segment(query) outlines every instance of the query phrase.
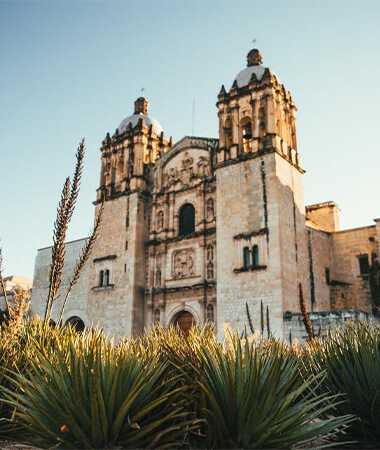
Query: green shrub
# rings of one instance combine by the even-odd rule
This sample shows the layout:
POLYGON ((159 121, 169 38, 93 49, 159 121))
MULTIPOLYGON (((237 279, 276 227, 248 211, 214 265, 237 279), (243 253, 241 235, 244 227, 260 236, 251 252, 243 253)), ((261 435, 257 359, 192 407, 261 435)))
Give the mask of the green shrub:
POLYGON ((15 383, 15 374, 22 374, 26 375, 30 370, 38 352, 43 353, 47 359, 55 360, 55 349, 59 346, 62 348, 67 348, 68 340, 75 339, 76 333, 70 328, 62 329, 50 327, 44 327, 42 320, 23 320, 20 327, 15 330, 7 324, 3 324, 0 328, 0 435, 4 438, 12 438, 15 434, 18 438, 19 426, 15 414, 16 406, 5 401, 4 392, 18 389, 17 383, 15 383))
POLYGON ((305 370, 314 373, 326 371, 327 375, 323 380, 319 390, 333 394, 341 394, 346 401, 335 405, 333 409, 336 415, 354 414, 359 419, 351 423, 347 431, 351 439, 359 441, 361 447, 367 446, 376 448, 380 448, 380 325, 375 323, 361 322, 357 323, 350 323, 330 334, 322 341, 306 344, 302 360, 305 370))
POLYGON ((146 448, 180 444, 188 432, 197 426, 194 420, 189 419, 180 396, 181 388, 176 388, 166 364, 156 358, 144 363, 131 346, 125 345, 116 348, 112 342, 107 342, 103 334, 95 331, 77 339, 72 338, 66 346, 57 346, 54 351, 55 358, 50 358, 39 352, 27 376, 19 375, 16 379, 18 392, 8 392, 9 401, 17 407, 17 417, 30 437, 25 442, 45 448, 56 446, 63 448, 146 448))
POLYGON ((230 345, 225 348, 216 345, 212 350, 202 349, 204 361, 199 383, 204 395, 200 400, 201 415, 207 421, 206 440, 207 448, 288 448, 294 445, 304 445, 316 439, 331 437, 344 427, 345 423, 353 419, 348 414, 337 418, 332 416, 328 419, 319 419, 327 411, 331 411, 336 402, 336 397, 331 398, 331 403, 326 406, 327 394, 317 395, 313 386, 316 380, 323 375, 313 376, 305 381, 299 374, 297 355, 281 343, 275 340, 243 343, 239 336, 230 336, 230 345))

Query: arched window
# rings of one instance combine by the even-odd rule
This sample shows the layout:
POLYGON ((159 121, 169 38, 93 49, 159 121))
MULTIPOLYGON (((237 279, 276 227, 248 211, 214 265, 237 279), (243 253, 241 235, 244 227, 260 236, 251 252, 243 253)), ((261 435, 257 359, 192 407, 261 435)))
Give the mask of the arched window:
POLYGON ((244 258, 244 268, 249 268, 250 266, 250 249, 247 247, 244 248, 244 254, 243 252, 244 258))
POLYGON ((185 236, 190 234, 194 232, 195 230, 195 210, 193 206, 193 205, 187 203, 187 204, 183 205, 180 211, 179 216, 179 236, 185 236))
POLYGON ((207 321, 212 322, 214 321, 214 308, 212 304, 209 304, 207 307, 207 321))
POLYGON ((259 131, 260 137, 262 137, 266 136, 266 126, 264 122, 261 122, 259 127, 259 131))
POLYGON ((225 137, 225 144, 228 149, 231 146, 232 142, 232 121, 230 117, 228 117, 225 123, 224 129, 225 137))
POLYGON ((104 271, 102 271, 104 270, 100 271, 99 276, 99 285, 101 288, 104 284, 104 271))
POLYGON ((124 177, 124 162, 122 158, 120 157, 117 164, 117 175, 118 181, 121 181, 124 177))
POLYGON ((244 117, 241 122, 240 124, 242 133, 243 147, 244 152, 248 152, 251 150, 252 136, 252 125, 251 118, 249 117, 244 117))
POLYGON ((259 249, 257 245, 254 245, 252 249, 252 259, 253 267, 258 267, 259 265, 259 249))
POLYGON ((104 286, 109 286, 110 284, 110 271, 108 270, 105 271, 104 280, 104 286))

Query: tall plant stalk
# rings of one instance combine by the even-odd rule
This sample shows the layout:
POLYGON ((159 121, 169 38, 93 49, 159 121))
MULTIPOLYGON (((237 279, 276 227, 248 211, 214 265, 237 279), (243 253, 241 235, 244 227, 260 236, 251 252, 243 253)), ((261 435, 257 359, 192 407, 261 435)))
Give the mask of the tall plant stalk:
POLYGON ((310 341, 314 341, 314 333, 312 325, 307 312, 302 283, 299 283, 299 294, 300 308, 304 324, 310 341))
POLYGON ((251 333, 254 334, 254 329, 250 314, 248 303, 246 301, 246 311, 249 325, 251 333))
POLYGON ((8 313, 9 316, 11 310, 8 298, 4 281, 3 276, 3 260, 2 247, 0 242, 0 285, 5 301, 8 313))
POLYGON ((104 208, 104 202, 103 202, 95 220, 95 224, 93 229, 82 250, 82 252, 74 270, 74 273, 70 281, 62 307, 59 315, 58 324, 61 325, 64 312, 68 299, 72 289, 77 282, 79 278, 81 272, 92 251, 94 245, 96 241, 102 220, 104 208))
POLYGON ((66 178, 57 211, 57 217, 54 226, 53 238, 52 257, 50 269, 49 288, 44 320, 47 325, 49 323, 53 306, 58 297, 58 292, 61 285, 63 271, 65 259, 65 242, 68 226, 73 214, 78 196, 82 174, 85 148, 85 142, 83 138, 79 145, 76 155, 76 165, 72 182, 69 177, 66 178))

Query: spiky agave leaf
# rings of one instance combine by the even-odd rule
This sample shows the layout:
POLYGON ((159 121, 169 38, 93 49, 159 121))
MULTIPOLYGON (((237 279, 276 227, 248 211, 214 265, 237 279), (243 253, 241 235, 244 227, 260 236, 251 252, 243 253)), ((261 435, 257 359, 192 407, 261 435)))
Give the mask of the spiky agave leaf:
POLYGON ((174 445, 181 441, 188 432, 197 426, 196 421, 187 416, 180 394, 182 388, 173 385, 172 379, 165 377, 167 366, 154 359, 145 364, 126 346, 116 347, 103 336, 102 332, 95 332, 68 342, 68 352, 60 348, 55 349, 56 361, 51 361, 40 354, 27 377, 22 375, 17 376, 17 384, 21 393, 8 393, 9 401, 18 406, 18 416, 20 421, 31 436, 28 442, 41 447, 50 447, 58 444, 62 448, 107 448, 119 446, 123 448, 150 447, 174 445))
POLYGON ((247 340, 243 346, 239 335, 231 336, 232 345, 225 348, 216 345, 212 352, 208 349, 202 349, 204 380, 199 382, 201 388, 205 396, 205 405, 202 409, 203 416, 207 421, 207 447, 224 448, 288 448, 295 445, 303 445, 316 439, 333 435, 353 418, 349 415, 335 418, 320 420, 320 416, 337 401, 336 397, 332 398, 331 403, 326 404, 328 394, 317 395, 312 388, 315 383, 315 376, 305 381, 299 375, 297 357, 281 343, 276 341, 254 343, 247 340))
POLYGON ((366 446, 379 448, 380 442, 380 325, 376 323, 360 322, 358 323, 350 323, 329 333, 325 340, 314 343, 307 343, 301 355, 301 359, 304 370, 315 373, 326 370, 326 375, 318 391, 330 392, 332 394, 341 394, 346 401, 334 406, 335 415, 354 414, 359 419, 351 423, 347 431, 352 439, 360 441, 360 446, 366 446))

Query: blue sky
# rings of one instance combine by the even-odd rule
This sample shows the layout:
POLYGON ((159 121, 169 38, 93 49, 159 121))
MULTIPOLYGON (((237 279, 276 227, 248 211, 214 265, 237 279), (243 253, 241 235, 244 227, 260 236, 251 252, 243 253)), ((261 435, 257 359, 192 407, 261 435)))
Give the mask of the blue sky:
POLYGON ((99 180, 101 141, 108 132, 113 133, 123 118, 133 113, 133 103, 142 89, 150 104, 150 114, 160 122, 168 136, 178 140, 192 131, 192 105, 195 100, 195 135, 217 137, 218 123, 215 102, 222 83, 229 89, 235 76, 246 64, 246 54, 252 47, 252 38, 258 38, 257 47, 263 52, 263 64, 275 71, 295 99, 298 107, 298 144, 306 173, 304 183, 306 204, 335 200, 340 207, 342 228, 372 225, 373 219, 380 216, 380 147, 378 138, 380 102, 380 2, 312 1, 202 1, 151 1, 11 2, 1 1, 0 6, 0 80, 2 88, 0 106, 0 235, 3 245, 5 275, 16 274, 32 277, 36 250, 51 244, 55 212, 64 178, 74 170, 76 145, 85 135, 87 148, 81 195, 69 232, 69 239, 77 239, 87 234, 93 223, 93 201, 99 180))

